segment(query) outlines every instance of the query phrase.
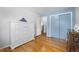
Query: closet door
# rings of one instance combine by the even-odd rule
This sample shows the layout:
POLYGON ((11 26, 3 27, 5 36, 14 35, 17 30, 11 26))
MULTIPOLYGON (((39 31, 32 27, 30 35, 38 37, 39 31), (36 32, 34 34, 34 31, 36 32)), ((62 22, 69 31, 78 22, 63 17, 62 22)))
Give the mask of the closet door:
POLYGON ((51 33, 52 37, 58 38, 59 40, 59 26, 60 22, 59 24, 59 19, 58 15, 53 15, 55 16, 51 16, 51 33))
POLYGON ((63 14, 59 15, 59 17, 60 29, 59 28, 60 32, 60 39, 66 39, 67 37, 67 33, 70 28, 71 30, 71 13, 66 13, 68 14, 63 14))

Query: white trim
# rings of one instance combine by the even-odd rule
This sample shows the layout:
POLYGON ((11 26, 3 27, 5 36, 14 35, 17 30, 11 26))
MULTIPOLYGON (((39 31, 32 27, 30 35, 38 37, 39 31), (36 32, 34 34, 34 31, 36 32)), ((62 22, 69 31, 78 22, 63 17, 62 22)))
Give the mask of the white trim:
POLYGON ((49 16, 59 15, 71 13, 73 12, 65 12, 63 13, 55 14, 49 16))
POLYGON ((73 28, 73 25, 72 27, 73 24, 72 13, 71 11, 71 32, 73 28))
MULTIPOLYGON (((52 27, 51 28, 50 30, 52 33, 52 27)), ((50 15, 50 20, 51 22, 51 17, 50 15)), ((50 22, 51 26, 52 26, 52 23, 50 22)), ((51 35, 50 36, 51 38, 51 35)))

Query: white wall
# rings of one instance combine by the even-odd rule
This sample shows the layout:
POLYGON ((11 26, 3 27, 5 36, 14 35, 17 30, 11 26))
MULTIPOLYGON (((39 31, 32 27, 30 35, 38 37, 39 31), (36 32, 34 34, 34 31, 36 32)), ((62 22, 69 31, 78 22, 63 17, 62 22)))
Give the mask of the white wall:
POLYGON ((75 19, 76 19, 75 23, 78 24, 79 24, 79 7, 76 7, 75 10, 75 19))
MULTIPOLYGON (((9 23, 12 21, 16 21, 19 20, 24 17, 25 19, 26 17, 26 20, 30 23, 35 21, 36 19, 36 35, 39 35, 41 32, 40 33, 41 29, 40 20, 40 16, 35 13, 30 11, 25 8, 14 8, 8 7, 2 8, 1 6, 0 11, 0 48, 5 47, 7 47, 9 44, 10 39, 9 41, 10 37, 9 33, 10 35, 10 30, 9 25, 10 27, 9 23)), ((31 28, 30 30, 32 30, 31 28)))
POLYGON ((36 20, 35 19, 36 24, 36 28, 35 26, 36 29, 35 32, 36 30, 35 35, 36 36, 37 36, 41 34, 41 18, 39 18, 39 16, 35 18, 36 20))

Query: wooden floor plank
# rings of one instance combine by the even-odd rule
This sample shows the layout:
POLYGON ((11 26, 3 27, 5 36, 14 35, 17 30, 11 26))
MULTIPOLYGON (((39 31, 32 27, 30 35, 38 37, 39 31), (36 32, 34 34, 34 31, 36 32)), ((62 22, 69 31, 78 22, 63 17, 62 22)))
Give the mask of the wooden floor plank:
POLYGON ((60 40, 55 38, 49 38, 44 35, 39 35, 41 36, 35 37, 35 40, 33 40, 18 47, 13 50, 12 50, 9 48, 1 49, 0 52, 65 52, 66 50, 66 41, 65 40, 61 40, 60 38, 60 40))

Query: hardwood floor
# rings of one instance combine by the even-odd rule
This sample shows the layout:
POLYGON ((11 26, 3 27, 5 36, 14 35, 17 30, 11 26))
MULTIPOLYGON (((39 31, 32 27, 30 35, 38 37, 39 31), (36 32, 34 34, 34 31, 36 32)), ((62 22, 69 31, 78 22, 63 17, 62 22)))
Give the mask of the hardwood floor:
POLYGON ((0 50, 2 52, 66 52, 66 41, 64 40, 60 40, 53 38, 49 38, 44 35, 41 35, 37 37, 36 36, 35 40, 33 40, 25 44, 18 47, 13 50, 12 50, 9 48, 7 48, 0 50))

